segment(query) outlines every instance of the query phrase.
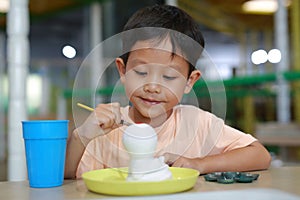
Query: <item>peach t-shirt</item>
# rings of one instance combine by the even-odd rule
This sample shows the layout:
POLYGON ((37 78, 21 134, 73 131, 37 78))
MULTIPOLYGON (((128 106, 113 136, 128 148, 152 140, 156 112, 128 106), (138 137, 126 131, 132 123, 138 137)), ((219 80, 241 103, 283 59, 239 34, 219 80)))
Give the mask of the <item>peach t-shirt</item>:
MULTIPOLYGON (((184 105, 178 105, 173 110, 173 112, 166 122, 159 127, 155 128, 158 138, 157 148, 154 156, 160 156, 167 152, 190 158, 199 158, 229 151, 233 149, 245 147, 257 140, 254 137, 224 124, 223 120, 208 112, 202 110, 194 106, 184 105)), ((76 177, 80 178, 82 173, 92 170, 113 167, 127 167, 129 159, 128 153, 124 149, 122 142, 122 134, 126 126, 121 127, 113 130, 108 134, 94 138, 87 146, 84 152, 77 168, 76 177)), ((133 121, 128 117, 129 106, 120 109, 123 119, 129 122, 133 121)))

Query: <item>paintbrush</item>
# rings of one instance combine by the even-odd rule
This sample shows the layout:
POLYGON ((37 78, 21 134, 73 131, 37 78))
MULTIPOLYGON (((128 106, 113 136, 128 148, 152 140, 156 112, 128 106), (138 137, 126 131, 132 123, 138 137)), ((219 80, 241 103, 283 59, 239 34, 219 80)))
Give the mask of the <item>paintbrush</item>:
MULTIPOLYGON (((86 105, 79 103, 77 103, 77 107, 78 106, 92 112, 94 111, 94 109, 86 105)), ((128 122, 122 119, 121 118, 120 124, 129 126, 133 124, 133 123, 128 122)))

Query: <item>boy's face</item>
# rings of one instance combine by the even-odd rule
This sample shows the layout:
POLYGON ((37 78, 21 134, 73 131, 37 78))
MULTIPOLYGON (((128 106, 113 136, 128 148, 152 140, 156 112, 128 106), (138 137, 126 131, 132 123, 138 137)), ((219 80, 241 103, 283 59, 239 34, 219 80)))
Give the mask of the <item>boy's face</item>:
POLYGON ((173 107, 179 103, 184 93, 188 93, 191 89, 193 85, 200 77, 200 73, 197 69, 188 78, 189 65, 184 58, 176 54, 172 57, 172 48, 171 43, 167 41, 160 43, 158 47, 152 48, 153 44, 142 41, 136 43, 133 48, 134 50, 130 52, 126 66, 124 64, 122 59, 118 58, 116 62, 120 75, 121 81, 124 85, 126 93, 132 104, 131 113, 132 117, 135 121, 160 125, 159 121, 163 122, 171 115, 173 107))

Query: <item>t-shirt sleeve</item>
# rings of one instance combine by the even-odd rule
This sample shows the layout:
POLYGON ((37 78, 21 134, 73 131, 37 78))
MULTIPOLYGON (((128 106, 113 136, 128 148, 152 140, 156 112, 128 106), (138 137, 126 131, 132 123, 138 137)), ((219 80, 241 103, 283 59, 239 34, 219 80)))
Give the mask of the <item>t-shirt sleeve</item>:
POLYGON ((109 134, 99 136, 90 141, 86 147, 78 166, 76 175, 77 179, 81 177, 82 173, 93 170, 106 168, 111 167, 115 168, 128 166, 128 153, 124 149, 122 145, 122 132, 123 128, 119 128, 112 130, 109 134))
POLYGON ((215 144, 212 149, 212 151, 208 154, 215 154, 222 153, 230 151, 234 149, 245 147, 258 140, 251 135, 238 130, 223 123, 223 125, 221 128, 215 144))
POLYGON ((97 143, 97 140, 92 140, 86 147, 86 148, 84 152, 78 165, 78 167, 76 173, 76 178, 79 179, 84 172, 90 171, 96 169, 100 169, 104 168, 104 166, 100 160, 99 156, 100 156, 103 154, 98 150, 102 148, 97 147, 99 143, 97 143), (97 158, 96 156, 97 154, 97 158))
POLYGON ((212 155, 222 153, 235 149, 247 146, 256 141, 258 141, 251 135, 238 130, 225 124, 223 119, 219 118, 213 114, 205 111, 200 110, 196 118, 199 121, 198 130, 197 130, 201 148, 201 156, 212 155))

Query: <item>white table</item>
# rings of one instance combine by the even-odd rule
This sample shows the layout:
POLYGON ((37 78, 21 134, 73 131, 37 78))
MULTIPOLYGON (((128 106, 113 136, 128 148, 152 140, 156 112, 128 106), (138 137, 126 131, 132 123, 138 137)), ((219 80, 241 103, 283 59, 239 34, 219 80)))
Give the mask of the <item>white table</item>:
POLYGON ((218 184, 218 183, 205 181, 203 176, 199 176, 198 180, 194 188, 188 191, 180 193, 167 195, 163 195, 135 197, 124 197, 108 196, 95 193, 88 191, 83 181, 84 180, 65 180, 64 184, 60 187, 38 189, 29 187, 28 181, 14 182, 0 182, 0 200, 47 200, 76 199, 150 199, 209 199, 217 200, 215 199, 237 199, 248 200, 246 199, 264 200, 268 199, 273 200, 280 199, 289 200, 300 199, 300 167, 296 166, 291 167, 287 167, 275 168, 263 171, 253 172, 254 173, 259 173, 260 175, 257 181, 250 183, 218 184))

